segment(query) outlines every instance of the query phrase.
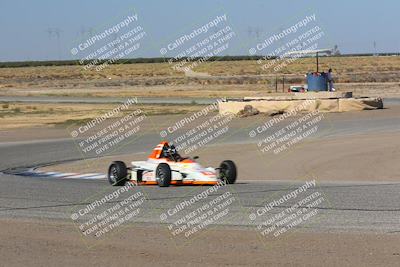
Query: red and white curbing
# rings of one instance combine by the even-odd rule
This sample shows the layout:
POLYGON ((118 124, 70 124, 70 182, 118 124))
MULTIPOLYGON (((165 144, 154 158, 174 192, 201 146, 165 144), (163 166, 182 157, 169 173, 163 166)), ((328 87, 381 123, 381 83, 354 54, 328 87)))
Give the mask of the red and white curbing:
POLYGON ((106 175, 101 173, 85 173, 87 174, 73 173, 53 172, 37 171, 33 169, 18 173, 16 175, 28 176, 46 178, 50 178, 71 179, 79 179, 98 180, 102 180, 106 179, 106 175))

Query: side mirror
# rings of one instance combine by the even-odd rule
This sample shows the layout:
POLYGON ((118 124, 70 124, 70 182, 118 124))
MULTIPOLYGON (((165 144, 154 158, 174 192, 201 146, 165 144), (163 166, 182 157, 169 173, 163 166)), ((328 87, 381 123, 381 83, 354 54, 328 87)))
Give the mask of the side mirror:
POLYGON ((193 159, 195 160, 199 158, 199 156, 194 156, 193 159))

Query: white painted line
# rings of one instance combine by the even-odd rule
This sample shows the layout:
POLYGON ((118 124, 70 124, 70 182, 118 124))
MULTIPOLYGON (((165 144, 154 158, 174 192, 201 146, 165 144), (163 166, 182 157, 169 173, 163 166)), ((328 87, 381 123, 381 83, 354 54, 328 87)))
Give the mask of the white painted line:
POLYGON ((72 179, 91 179, 95 180, 106 179, 106 175, 101 173, 86 173, 82 174, 78 173, 72 173, 52 172, 47 172, 41 171, 30 170, 15 174, 17 175, 28 176, 29 176, 45 178, 51 178, 72 179))

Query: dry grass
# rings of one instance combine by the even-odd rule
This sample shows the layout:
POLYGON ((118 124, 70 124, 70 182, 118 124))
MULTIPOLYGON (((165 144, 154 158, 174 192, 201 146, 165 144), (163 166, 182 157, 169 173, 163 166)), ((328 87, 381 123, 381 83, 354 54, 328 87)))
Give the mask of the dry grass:
MULTIPOLYGON (((0 76, 4 79, 13 79, 17 78, 26 79, 50 79, 57 80, 78 78, 77 79, 93 80, 111 77, 131 78, 176 76, 184 77, 183 73, 174 71, 168 63, 144 63, 140 64, 129 64, 111 65, 99 72, 88 70, 84 70, 80 65, 71 66, 35 67, 13 68, 0 68, 0 76)), ((334 69, 337 74, 356 72, 371 72, 394 71, 400 71, 400 57, 396 56, 383 56, 379 57, 326 57, 320 59, 320 68, 326 70, 330 67, 334 69)), ((225 61, 205 62, 194 69, 194 71, 208 73, 214 76, 245 75, 274 74, 276 73, 272 70, 263 71, 255 60, 250 61, 225 61)), ((294 62, 280 72, 288 74, 302 74, 307 71, 315 71, 315 58, 302 58, 294 62)))
MULTIPOLYGON (((0 107, 0 120, 1 130, 8 129, 26 127, 32 127, 58 125, 68 126, 70 124, 75 124, 85 122, 108 112, 118 106, 118 104, 56 104, 44 103, 36 104, 14 103, 3 103, 0 107)), ((123 111, 120 116, 129 113, 138 108, 142 110, 144 114, 149 116, 153 115, 168 114, 182 114, 199 110, 204 106, 198 105, 168 105, 139 105, 123 111)))
MULTIPOLYGON (((304 82, 304 72, 315 70, 315 58, 304 58, 294 62, 277 74, 270 69, 264 72, 256 61, 225 61, 207 62, 197 67, 194 71, 209 73, 211 77, 200 78, 185 77, 183 73, 174 71, 168 63, 157 63, 112 65, 99 72, 93 71, 85 71, 82 66, 33 67, 19 68, 0 68, 0 95, 21 95, 28 96, 37 95, 78 96, 83 97, 94 96, 107 97, 111 96, 120 97, 132 96, 147 97, 168 97, 172 96, 189 97, 204 97, 241 96, 261 92, 275 91, 274 81, 276 76, 286 75, 286 85, 304 82)), ((400 57, 386 56, 388 57, 334 57, 320 58, 320 70, 326 70, 333 67, 337 82, 341 83, 388 82, 398 82, 400 75, 400 57)))

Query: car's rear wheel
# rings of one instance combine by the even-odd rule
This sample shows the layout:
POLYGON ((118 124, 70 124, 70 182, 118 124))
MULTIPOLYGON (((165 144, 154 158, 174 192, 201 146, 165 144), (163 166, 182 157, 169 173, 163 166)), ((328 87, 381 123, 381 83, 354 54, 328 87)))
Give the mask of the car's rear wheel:
POLYGON ((236 166, 234 162, 230 160, 225 160, 220 164, 219 173, 219 178, 223 181, 224 181, 228 184, 234 184, 236 180, 237 176, 237 170, 236 166))
POLYGON ((127 168, 124 162, 120 161, 114 161, 110 166, 108 172, 108 180, 111 185, 116 186, 122 186, 126 184, 128 172, 127 174, 127 168))
POLYGON ((172 174, 170 167, 167 163, 161 163, 157 166, 156 171, 156 178, 157 182, 160 187, 167 187, 169 186, 171 182, 171 178, 172 174))

